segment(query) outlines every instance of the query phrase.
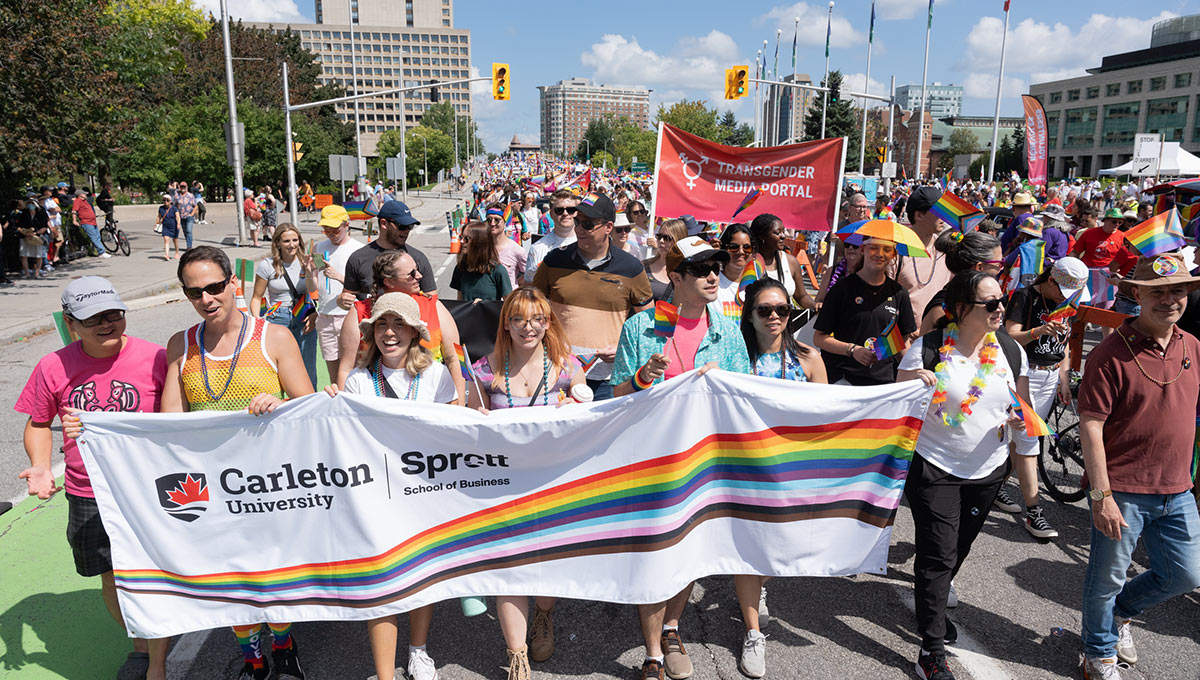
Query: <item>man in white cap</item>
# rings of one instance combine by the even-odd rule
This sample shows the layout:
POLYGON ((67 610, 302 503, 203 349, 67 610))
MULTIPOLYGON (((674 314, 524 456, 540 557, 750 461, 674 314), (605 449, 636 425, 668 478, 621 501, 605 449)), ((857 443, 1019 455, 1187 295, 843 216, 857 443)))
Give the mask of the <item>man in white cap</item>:
MULTIPOLYGON (((31 466, 18 475, 27 482, 28 493, 44 500, 63 489, 57 485, 51 467, 53 448, 52 422, 57 415, 64 427, 65 486, 68 508, 67 540, 71 546, 77 573, 85 577, 101 576, 101 596, 109 612, 123 629, 123 619, 114 583, 110 542, 102 522, 89 478, 74 438, 79 432, 79 418, 72 413, 90 411, 157 412, 166 374, 166 356, 164 347, 125 334, 127 309, 110 282, 98 276, 76 278, 64 290, 61 297, 63 316, 69 332, 79 340, 40 359, 13 408, 28 417, 23 438, 31 466)), ((164 680, 168 638, 150 640, 134 639, 133 648, 119 672, 118 677, 145 677, 151 680, 164 680)), ((109 669, 95 669, 97 675, 113 676, 109 669)))
POLYGON ((318 283, 319 300, 316 327, 319 345, 330 376, 336 376, 340 356, 338 342, 342 324, 349 311, 338 305, 338 298, 343 290, 347 264, 351 255, 365 245, 348 235, 350 216, 343 206, 332 204, 322 208, 319 223, 326 237, 313 246, 313 256, 324 263, 318 283))

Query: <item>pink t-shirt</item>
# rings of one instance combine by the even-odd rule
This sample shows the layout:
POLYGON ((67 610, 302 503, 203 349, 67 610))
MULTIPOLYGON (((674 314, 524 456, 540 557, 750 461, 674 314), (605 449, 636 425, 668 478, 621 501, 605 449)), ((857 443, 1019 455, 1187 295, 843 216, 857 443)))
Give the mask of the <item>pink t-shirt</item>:
POLYGON ((664 352, 669 357, 670 361, 664 373, 664 379, 670 379, 695 368, 695 357, 699 347, 707 332, 709 326, 707 313, 702 313, 699 318, 691 319, 680 316, 672 337, 665 345, 664 352))
POLYGON ((506 270, 513 288, 517 287, 523 282, 526 268, 526 253, 524 249, 513 241, 506 239, 498 249, 499 262, 506 270))
MULTIPOLYGON (((167 363, 165 349, 159 345, 127 335, 125 346, 117 356, 101 359, 91 357, 83 351, 81 342, 77 341, 42 358, 38 363, 13 408, 38 423, 48 423, 65 413, 64 408, 69 407, 86 411, 155 412, 159 410, 167 363)), ((65 438, 63 446, 66 466, 65 487, 68 493, 85 497, 95 497, 75 440, 65 438)))

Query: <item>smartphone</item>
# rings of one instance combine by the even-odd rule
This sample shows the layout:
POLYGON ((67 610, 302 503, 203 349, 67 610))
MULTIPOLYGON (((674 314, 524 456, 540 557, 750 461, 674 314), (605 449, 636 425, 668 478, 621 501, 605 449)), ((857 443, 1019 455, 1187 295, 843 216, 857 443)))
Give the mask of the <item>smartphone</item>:
POLYGON ((314 269, 321 270, 327 267, 328 263, 325 258, 323 253, 319 252, 313 252, 314 269))

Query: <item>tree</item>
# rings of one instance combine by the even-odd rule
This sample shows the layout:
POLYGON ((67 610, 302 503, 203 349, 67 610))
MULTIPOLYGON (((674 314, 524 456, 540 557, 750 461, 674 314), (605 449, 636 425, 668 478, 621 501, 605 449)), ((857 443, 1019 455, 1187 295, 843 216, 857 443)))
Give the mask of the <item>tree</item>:
POLYGON ((622 164, 628 166, 634 157, 638 158, 638 162, 646 164, 648 170, 653 171, 657 146, 657 136, 656 132, 643 129, 632 124, 628 124, 617 129, 614 135, 613 151, 616 156, 621 159, 622 164))
MULTIPOLYGON (((841 96, 841 89, 843 85, 843 77, 840 71, 834 70, 828 74, 828 85, 823 81, 822 86, 829 87, 827 113, 825 117, 825 138, 847 137, 845 168, 857 167, 859 151, 861 142, 860 135, 856 133, 857 118, 850 100, 841 96)), ((825 107, 824 97, 817 93, 804 121, 806 139, 819 139, 821 132, 822 111, 825 107)))
POLYGON ((754 140, 754 131, 751 125, 743 122, 737 126, 730 138, 726 143, 731 146, 747 146, 754 140))
POLYGON ((189 0, 123 0, 106 3, 102 23, 113 30, 104 45, 107 67, 116 72, 122 82, 141 91, 156 80, 168 74, 181 72, 187 64, 181 49, 185 45, 202 40, 212 27, 202 11, 189 0))
POLYGON ((615 168, 616 166, 615 158, 611 153, 601 150, 592 155, 592 164, 596 167, 602 167, 615 168))
POLYGON ((938 172, 942 173, 954 166, 955 156, 960 155, 968 155, 978 153, 980 149, 978 139, 969 129, 955 129, 951 133, 947 142, 947 147, 938 164, 938 172))
POLYGON ((718 111, 714 108, 709 108, 703 100, 692 101, 684 99, 668 108, 660 104, 656 113, 655 126, 659 123, 667 123, 684 131, 711 141, 721 142, 721 133, 717 123, 718 111))
MULTIPOLYGON (((453 138, 438 129, 422 124, 407 131, 404 138, 405 145, 407 178, 410 186, 417 186, 430 183, 440 170, 448 169, 452 166, 454 153, 453 138), (427 160, 430 179, 422 181, 421 170, 425 169, 427 160), (426 159, 426 149, 429 155, 426 159)), ((381 158, 396 157, 400 154, 400 129, 383 132, 377 145, 377 153, 381 158)))
POLYGON ((615 152, 614 140, 617 129, 623 126, 630 125, 628 118, 623 116, 619 117, 611 114, 607 114, 599 118, 589 121, 588 125, 574 154, 577 159, 583 161, 588 160, 588 152, 594 158, 596 154, 607 149, 615 152))
POLYGON ((468 122, 465 116, 457 115, 451 102, 447 101, 442 101, 432 105, 423 114, 421 118, 421 125, 441 132, 451 139, 451 156, 453 156, 453 146, 456 123, 458 128, 458 160, 466 160, 468 153, 468 138, 474 135, 477 148, 482 148, 482 143, 478 138, 478 128, 474 121, 468 122))

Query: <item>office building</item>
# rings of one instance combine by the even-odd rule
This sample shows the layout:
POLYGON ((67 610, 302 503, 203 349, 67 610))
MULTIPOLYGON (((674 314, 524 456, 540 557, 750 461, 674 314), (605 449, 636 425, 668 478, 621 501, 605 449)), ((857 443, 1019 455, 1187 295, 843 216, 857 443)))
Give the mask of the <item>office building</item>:
MULTIPOLYGON (((957 116, 961 113, 963 97, 963 87, 954 85, 942 85, 939 81, 927 86, 928 98, 925 104, 926 110, 933 119, 937 119, 957 116)), ((896 88, 897 105, 902 109, 917 111, 921 108, 921 97, 922 87, 918 85, 905 85, 896 88)))
MULTIPOLYGON (((767 146, 780 145, 790 140, 797 141, 805 139, 804 118, 814 101, 820 106, 820 93, 809 90, 773 85, 763 87, 767 95, 762 102, 763 138, 767 146), (793 92, 795 99, 795 105, 798 115, 792 115, 793 92), (775 124, 778 115, 778 125, 775 124)), ((808 74, 787 74, 782 78, 783 82, 810 85, 814 84, 808 74)))
MULTIPOLYGON (((650 90, 636 87, 613 87, 602 85, 594 85, 587 78, 571 78, 552 85, 538 87, 540 99, 540 129, 542 150, 563 157, 574 154, 590 122, 609 114, 626 117, 636 126, 649 130, 650 90)), ((603 149, 591 149, 592 154, 603 149)))
MULTIPOLYGON (((323 69, 321 82, 342 86, 348 94, 353 94, 355 73, 351 60, 351 20, 359 94, 398 88, 436 80, 443 81, 469 78, 471 71, 470 31, 453 27, 453 0, 407 0, 403 3, 393 0, 315 0, 316 24, 245 23, 249 26, 278 31, 291 30, 299 35, 303 47, 315 54, 323 69)), ((376 143, 384 131, 418 126, 424 112, 433 104, 430 89, 404 94, 402 104, 398 95, 387 95, 359 100, 359 120, 363 156, 376 156, 376 143)), ((438 88, 439 100, 450 102, 461 116, 472 115, 469 83, 438 88)), ((338 115, 344 122, 354 122, 354 103, 337 104, 338 115)))
POLYGON ((1200 14, 1159 21, 1153 26, 1149 48, 1104 57, 1099 67, 1087 69, 1089 75, 1050 82, 1031 84, 1029 93, 1041 102, 1046 112, 1049 162, 1048 172, 1051 177, 1096 175, 1099 170, 1124 164, 1132 158, 1134 138, 1137 133, 1159 133, 1164 142, 1178 142, 1189 152, 1200 153, 1200 119, 1195 115, 1200 103, 1200 14))

